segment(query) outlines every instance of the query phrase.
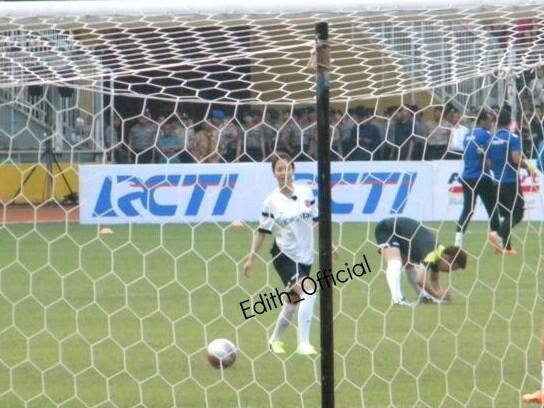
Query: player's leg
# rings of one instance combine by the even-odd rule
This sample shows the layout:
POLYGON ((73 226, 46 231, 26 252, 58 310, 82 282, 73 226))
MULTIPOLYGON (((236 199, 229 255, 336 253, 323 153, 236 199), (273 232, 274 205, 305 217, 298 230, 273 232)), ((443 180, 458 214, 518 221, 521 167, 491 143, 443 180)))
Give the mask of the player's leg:
POLYGON ((514 255, 518 252, 512 247, 511 242, 511 232, 514 227, 522 221, 524 213, 524 209, 525 203, 520 183, 513 183, 515 186, 514 192, 512 194, 514 197, 514 201, 512 206, 510 223, 509 227, 510 229, 506 240, 504 246, 505 250, 504 254, 509 255, 514 255))
POLYGON ((463 237, 474 211, 476 197, 475 190, 477 184, 477 180, 471 181, 473 180, 468 181, 460 179, 461 181, 463 192, 463 208, 456 227, 455 241, 455 245, 459 247, 463 247, 463 237))
POLYGON ((386 265, 385 273, 392 299, 392 303, 400 305, 411 305, 404 298, 401 291, 402 261, 402 255, 400 249, 400 244, 395 236, 394 227, 389 219, 380 221, 376 226, 375 231, 376 244, 377 243, 386 265))
POLYGON ((503 241, 503 250, 509 249, 508 248, 511 229, 511 225, 512 211, 515 198, 515 194, 512 190, 513 183, 504 183, 499 185, 498 189, 499 205, 499 209, 502 220, 500 224, 499 231, 499 235, 503 241))
POLYGON ((513 210, 512 215, 512 229, 523 220, 525 203, 524 196, 522 190, 521 183, 516 183, 517 188, 516 189, 516 196, 513 210))
POLYGON ((274 353, 281 354, 285 353, 283 342, 281 340, 282 335, 285 331, 290 325, 294 315, 297 312, 298 308, 296 293, 292 292, 294 293, 290 293, 290 301, 287 301, 284 303, 277 320, 272 334, 269 340, 269 344, 271 349, 274 353))
POLYGON ((278 301, 283 304, 274 329, 269 341, 269 346, 274 353, 281 354, 286 352, 281 338, 286 329, 290 325, 294 315, 298 309, 300 300, 296 291, 292 290, 293 283, 296 281, 297 273, 296 263, 282 253, 280 251, 275 242, 271 251, 274 258, 273 263, 275 269, 286 288, 285 292, 287 296, 282 295, 278 301))
POLYGON ((307 265, 298 264, 299 270, 299 278, 293 287, 293 291, 297 293, 300 299, 300 305, 298 311, 298 320, 297 333, 298 343, 297 352, 298 354, 309 355, 317 353, 315 349, 310 342, 310 334, 315 302, 317 298, 317 287, 315 282, 311 279, 303 279, 309 275, 310 269, 307 265))
POLYGON ((414 306, 404 298, 401 288, 402 266, 403 265, 401 252, 399 247, 394 246, 382 248, 383 257, 386 264, 386 278, 391 295, 393 304, 404 306, 414 306))
POLYGON ((313 315, 313 311, 317 292, 317 287, 315 283, 312 279, 304 279, 310 275, 311 265, 306 265, 294 262, 291 258, 280 252, 276 245, 274 245, 271 252, 274 257, 274 265, 283 282, 288 289, 289 296, 289 305, 284 304, 272 336, 269 341, 270 346, 274 352, 280 353, 284 352, 283 345, 280 340, 281 336, 290 323, 295 311, 298 311, 298 327, 297 325, 298 342, 297 353, 307 355, 316 354, 316 351, 310 343, 310 332, 313 315))
POLYGON ((488 177, 486 177, 481 180, 476 189, 476 193, 481 199, 489 218, 490 231, 488 235, 488 239, 495 249, 502 250, 503 244, 502 239, 499 234, 500 224, 498 200, 498 191, 496 183, 488 177))
POLYGON ((515 254, 515 249, 514 251, 511 245, 511 230, 513 226, 520 222, 523 216, 523 209, 524 203, 523 196, 518 193, 518 183, 506 183, 499 186, 499 202, 501 211, 504 218, 499 229, 499 234, 504 242, 504 254, 515 254))
POLYGON ((544 405, 544 326, 541 331, 541 339, 540 337, 541 345, 541 385, 540 389, 530 394, 526 394, 522 396, 523 402, 529 403, 533 403, 541 405, 544 405))

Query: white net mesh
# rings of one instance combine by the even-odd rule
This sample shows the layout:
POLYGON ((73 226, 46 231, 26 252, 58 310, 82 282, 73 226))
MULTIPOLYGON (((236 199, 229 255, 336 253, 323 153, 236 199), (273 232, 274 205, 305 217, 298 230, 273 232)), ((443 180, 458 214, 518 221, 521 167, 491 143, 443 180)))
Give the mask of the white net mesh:
MULTIPOLYGON (((534 159, 543 136, 544 73, 541 69, 543 4, 367 11, 185 13, 181 11, 135 14, 131 9, 59 15, 39 11, 42 3, 36 2, 34 12, 11 6, 0 20, 0 142, 3 218, 0 233, 0 406, 199 407, 318 406, 320 381, 319 360, 294 356, 295 330, 286 332, 286 356, 271 355, 266 343, 279 309, 245 320, 239 304, 280 287, 266 243, 252 280, 239 274, 265 197, 275 187, 268 160, 282 150, 297 158, 295 179, 316 189, 315 73, 312 66, 315 22, 329 21, 331 54, 331 113, 335 239, 340 247, 339 265, 357 263, 365 254, 373 272, 335 288, 336 397, 338 406, 497 407, 521 405, 520 392, 538 387, 538 279, 542 264, 542 176, 522 178, 526 201, 525 221, 514 229, 515 257, 495 256, 486 241, 487 223, 473 221, 464 239, 470 266, 442 283, 454 295, 451 304, 403 310, 392 308, 373 231, 376 221, 396 213, 424 221, 447 244, 453 240, 461 199, 458 177, 462 155, 454 142, 471 130, 479 113, 510 102, 526 156, 534 159), (236 364, 219 372, 206 361, 206 345, 214 338, 230 338, 239 348, 236 364)), ((311 341, 319 344, 316 317, 311 341)), ((474 219, 486 220, 480 207, 474 219)))
POLYGON ((331 95, 334 100, 360 99, 371 96, 397 95, 416 89, 453 85, 494 73, 519 72, 538 63, 542 45, 539 37, 542 8, 538 5, 512 8, 503 6, 473 10, 433 10, 373 12, 243 15, 234 14, 216 15, 83 16, 69 19, 61 17, 5 17, 2 21, 2 85, 57 83, 87 79, 89 83, 76 85, 102 91, 104 77, 114 76, 119 83, 118 93, 136 95, 144 94, 160 98, 232 101, 288 102, 313 101, 313 72, 307 68, 314 37, 314 24, 321 20, 330 21, 334 88, 331 95))

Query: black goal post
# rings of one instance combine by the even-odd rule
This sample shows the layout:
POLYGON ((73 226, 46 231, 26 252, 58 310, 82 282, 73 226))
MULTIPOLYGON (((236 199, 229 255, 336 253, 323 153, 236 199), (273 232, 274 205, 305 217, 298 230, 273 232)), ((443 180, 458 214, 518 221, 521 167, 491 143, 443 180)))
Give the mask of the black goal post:
MULTIPOLYGON (((330 68, 330 52, 328 40, 328 22, 320 22, 315 25, 316 45, 315 53, 316 73, 316 101, 318 145, 319 236, 319 267, 322 272, 332 271, 332 222, 331 218, 330 151, 329 104, 330 68)), ((332 285, 323 285, 320 298, 321 379, 321 399, 323 408, 333 408, 335 401, 333 324, 333 290, 332 285)))

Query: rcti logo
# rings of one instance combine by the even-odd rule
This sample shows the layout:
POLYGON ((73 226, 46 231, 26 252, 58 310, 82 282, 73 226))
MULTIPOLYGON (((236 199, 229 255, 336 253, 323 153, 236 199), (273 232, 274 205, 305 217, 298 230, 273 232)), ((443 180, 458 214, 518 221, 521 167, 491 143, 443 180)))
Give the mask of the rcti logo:
POLYGON ((144 180, 138 177, 127 175, 108 176, 104 178, 93 212, 93 217, 116 217, 121 216, 136 217, 146 213, 160 217, 170 217, 176 215, 179 205, 160 203, 156 200, 156 193, 162 189, 183 188, 188 190, 189 200, 183 216, 197 216, 208 190, 214 188, 220 188, 211 215, 219 216, 225 214, 228 205, 238 178, 238 174, 187 174, 185 175, 156 175, 144 180), (117 196, 118 188, 131 191, 117 196))
MULTIPOLYGON (((526 195, 538 194, 540 190, 538 181, 537 176, 531 177, 524 172, 520 177, 522 192, 526 195)), ((449 188, 448 189, 449 195, 456 198, 458 197, 462 197, 463 193, 463 188, 460 179, 460 174, 455 172, 451 174, 451 175, 448 181, 449 188)))
MULTIPOLYGON (((408 201, 409 195, 417 177, 417 172, 344 172, 340 173, 331 173, 331 181, 332 193, 334 197, 334 188, 340 186, 361 185, 370 187, 368 195, 361 211, 364 214, 374 214, 379 204, 385 189, 395 189, 393 201, 390 210, 390 214, 402 214, 408 201)), ((351 214, 354 209, 354 203, 339 202, 333 197, 331 206, 331 213, 339 215, 344 215, 351 214)), ((318 181, 316 175, 312 173, 295 173, 295 181, 306 181, 311 185, 316 186, 318 181)), ((314 194, 317 195, 317 190, 314 188, 314 194)))

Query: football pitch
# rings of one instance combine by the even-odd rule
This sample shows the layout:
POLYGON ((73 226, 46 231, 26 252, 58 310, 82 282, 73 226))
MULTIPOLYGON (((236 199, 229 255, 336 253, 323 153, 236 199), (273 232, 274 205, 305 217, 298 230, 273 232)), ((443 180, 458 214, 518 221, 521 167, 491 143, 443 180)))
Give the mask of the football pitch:
MULTIPOLYGON (((267 337, 278 315, 279 309, 245 320, 239 302, 282 286, 272 267, 260 262, 250 280, 239 273, 241 262, 249 249, 253 225, 242 227, 217 224, 113 227, 114 235, 99 235, 97 226, 45 225, 4 225, 0 231, 0 407, 226 407, 316 407, 320 405, 319 358, 295 356, 296 330, 289 328, 284 339, 289 353, 284 356, 272 355, 267 348, 267 337), (212 368, 207 362, 205 348, 210 340, 221 337, 231 339, 239 349, 236 365, 223 371, 212 368)), ((335 225, 335 234, 342 247, 335 269, 359 261, 365 253, 373 272, 335 287, 336 407, 519 407, 521 393, 538 388, 540 373, 538 334, 541 317, 538 289, 543 257, 542 223, 523 223, 515 229, 514 245, 520 253, 512 258, 495 255, 485 241, 487 224, 474 222, 470 227, 464 243, 470 255, 467 269, 441 278, 448 283, 455 299, 448 305, 420 305, 414 309, 391 307, 389 293, 373 239, 373 224, 365 223, 335 225)), ((454 223, 432 224, 445 244, 453 241, 454 223)), ((319 346, 318 302, 312 333, 313 344, 319 346)), ((267 262, 272 241, 269 237, 261 254, 267 262)), ((404 280, 403 292, 413 299, 413 293, 404 280)))

